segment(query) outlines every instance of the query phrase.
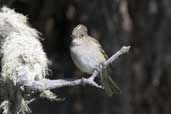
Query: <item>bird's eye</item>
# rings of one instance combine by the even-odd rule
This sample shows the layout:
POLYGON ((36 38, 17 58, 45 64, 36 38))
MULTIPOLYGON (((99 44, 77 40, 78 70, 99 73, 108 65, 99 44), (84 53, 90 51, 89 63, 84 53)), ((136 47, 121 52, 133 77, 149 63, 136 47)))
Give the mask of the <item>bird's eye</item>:
POLYGON ((85 35, 81 34, 81 38, 82 37, 85 35))

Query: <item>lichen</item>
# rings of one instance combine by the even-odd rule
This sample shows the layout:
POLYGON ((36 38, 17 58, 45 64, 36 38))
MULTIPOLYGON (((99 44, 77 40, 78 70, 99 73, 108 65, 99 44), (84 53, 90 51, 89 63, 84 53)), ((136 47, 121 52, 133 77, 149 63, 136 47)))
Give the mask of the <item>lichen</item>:
MULTIPOLYGON (((9 97, 5 99, 9 101, 8 105, 9 105, 7 109, 11 110, 10 109, 10 105, 12 105, 12 102, 16 101, 17 102, 18 102, 19 106, 17 106, 17 112, 13 112, 13 114, 16 113, 22 108, 23 104, 23 97, 18 89, 16 84, 17 80, 17 69, 23 66, 28 68, 30 73, 28 78, 31 80, 39 80, 45 78, 46 75, 48 70, 48 60, 40 42, 39 32, 27 25, 27 17, 23 15, 18 13, 11 9, 6 7, 1 8, 0 16, 0 48, 1 68, 1 73, 0 78, 6 85, 7 86, 4 93, 4 96, 8 96, 9 97), (17 101, 15 97, 17 97, 17 101)), ((11 112, 7 110, 7 114, 11 114, 11 112)), ((19 111, 23 113, 25 112, 23 111, 19 111)), ((1 91, 3 91, 2 88, 1 91)))

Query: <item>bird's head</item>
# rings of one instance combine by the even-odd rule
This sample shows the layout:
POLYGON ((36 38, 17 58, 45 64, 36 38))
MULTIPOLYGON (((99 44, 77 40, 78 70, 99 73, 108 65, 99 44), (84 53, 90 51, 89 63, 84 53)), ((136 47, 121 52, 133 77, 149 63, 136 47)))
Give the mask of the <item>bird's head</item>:
POLYGON ((73 29, 71 37, 74 39, 81 39, 88 35, 87 32, 88 31, 86 26, 82 24, 77 25, 74 29, 73 29))

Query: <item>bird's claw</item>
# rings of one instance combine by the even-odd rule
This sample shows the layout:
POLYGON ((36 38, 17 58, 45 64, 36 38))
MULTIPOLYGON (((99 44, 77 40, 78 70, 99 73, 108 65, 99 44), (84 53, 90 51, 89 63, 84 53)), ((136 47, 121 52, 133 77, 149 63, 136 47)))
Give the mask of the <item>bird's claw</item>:
POLYGON ((104 66, 102 63, 100 64, 96 67, 96 69, 99 73, 100 72, 103 70, 104 66))
POLYGON ((83 76, 81 79, 81 84, 84 88, 85 86, 85 81, 84 83, 85 78, 83 76))

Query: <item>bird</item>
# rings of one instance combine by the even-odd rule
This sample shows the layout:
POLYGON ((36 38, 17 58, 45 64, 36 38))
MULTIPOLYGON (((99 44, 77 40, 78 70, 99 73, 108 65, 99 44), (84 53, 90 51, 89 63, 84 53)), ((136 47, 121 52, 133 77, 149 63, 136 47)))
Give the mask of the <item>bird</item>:
MULTIPOLYGON (((86 26, 82 24, 78 24, 73 30, 71 35, 72 41, 71 39, 70 49, 71 57, 74 63, 78 68, 81 72, 89 74, 89 75, 93 73, 96 68, 104 63, 108 58, 108 57, 99 42, 99 41, 92 37, 88 34, 88 30, 86 26)), ((104 69, 100 74, 100 81, 104 89, 108 96, 112 96, 114 94, 120 93, 121 91, 117 84, 116 84, 108 74, 107 69, 104 69)))

